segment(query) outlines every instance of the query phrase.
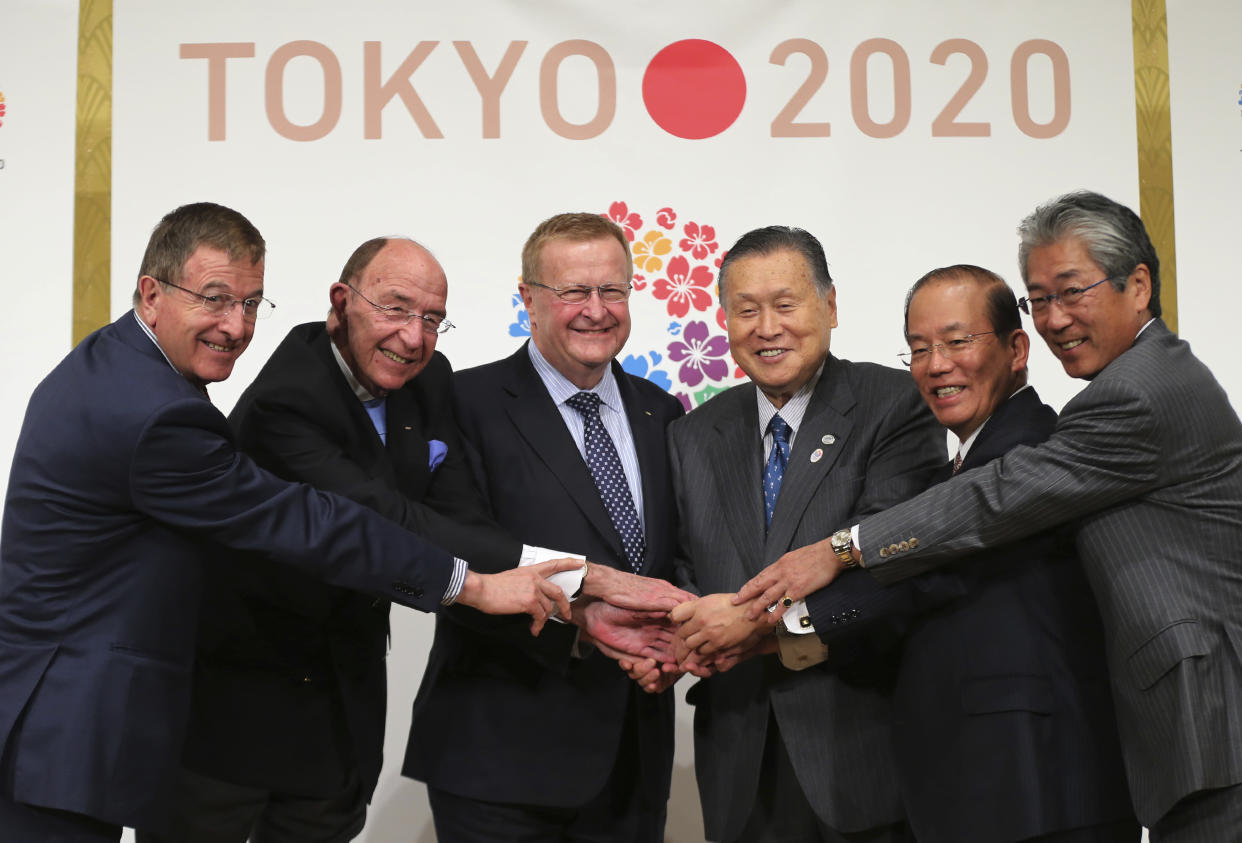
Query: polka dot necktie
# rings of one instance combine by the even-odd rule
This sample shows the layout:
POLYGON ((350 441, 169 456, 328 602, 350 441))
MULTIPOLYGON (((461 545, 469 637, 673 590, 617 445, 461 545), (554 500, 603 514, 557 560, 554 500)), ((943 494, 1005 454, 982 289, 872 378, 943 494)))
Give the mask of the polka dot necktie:
POLYGON ((586 460, 602 500, 621 538, 627 561, 634 572, 641 570, 645 549, 645 539, 628 483, 613 441, 604 427, 599 412, 600 398, 596 393, 583 391, 569 398, 566 403, 583 417, 586 460))
POLYGON ((788 464, 790 451, 789 440, 791 429, 787 422, 777 413, 770 421, 768 428, 773 437, 773 446, 766 465, 763 477, 763 485, 766 525, 770 525, 785 470, 788 464))

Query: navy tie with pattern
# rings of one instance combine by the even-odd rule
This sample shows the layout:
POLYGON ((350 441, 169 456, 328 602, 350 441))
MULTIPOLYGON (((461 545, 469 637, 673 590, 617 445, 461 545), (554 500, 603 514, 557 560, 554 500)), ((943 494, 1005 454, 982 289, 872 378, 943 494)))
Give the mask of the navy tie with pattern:
POLYGON ((784 474, 787 467, 790 453, 789 436, 791 429, 787 422, 777 413, 769 422, 769 430, 773 437, 773 446, 766 465, 763 477, 763 485, 766 525, 770 525, 784 474))
POLYGON ((620 535, 627 560, 633 572, 641 570, 645 549, 645 537, 622 465, 613 441, 604 427, 599 412, 600 397, 595 393, 583 391, 572 396, 565 402, 583 417, 586 461, 611 520, 620 535))

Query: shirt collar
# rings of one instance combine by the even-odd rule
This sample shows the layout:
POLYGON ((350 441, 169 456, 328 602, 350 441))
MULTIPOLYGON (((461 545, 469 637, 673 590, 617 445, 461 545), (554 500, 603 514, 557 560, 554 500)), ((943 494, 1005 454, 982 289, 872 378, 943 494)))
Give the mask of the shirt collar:
MULTIPOLYGON (((960 443, 956 454, 964 460, 981 432, 992 416, 988 416, 975 430, 972 434, 960 443)), ((1025 384, 1009 396, 1008 401, 1023 391, 1030 388, 1030 384, 1025 384)))
POLYGON ((526 345, 533 366, 557 407, 579 392, 586 391, 596 393, 600 398, 602 404, 617 412, 624 412, 618 385, 610 364, 606 369, 603 376, 598 384, 588 390, 583 390, 576 386, 549 362, 541 353, 533 339, 526 345))
POLYGON ((807 409, 815 388, 821 377, 828 358, 825 358, 812 378, 801 388, 778 410, 761 389, 756 388, 759 430, 761 436, 766 435, 771 418, 779 412, 783 420, 790 426, 792 433, 796 434, 807 409))
POLYGON ((344 359, 333 338, 329 337, 329 342, 334 358, 352 391, 361 402, 376 401, 376 396, 372 395, 366 388, 361 385, 344 359))
POLYGON ((157 338, 152 328, 140 318, 135 310, 131 312, 143 332, 151 341, 160 352, 170 367, 180 375, 181 374, 161 347, 157 338))

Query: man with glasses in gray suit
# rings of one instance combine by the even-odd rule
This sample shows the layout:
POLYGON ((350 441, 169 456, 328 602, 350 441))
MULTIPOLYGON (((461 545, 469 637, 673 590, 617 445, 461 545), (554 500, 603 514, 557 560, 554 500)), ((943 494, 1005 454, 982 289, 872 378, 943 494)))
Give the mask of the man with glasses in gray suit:
POLYGON ((975 552, 1070 522, 1078 522, 1077 547, 1101 611, 1123 752, 1137 816, 1151 831, 1152 843, 1236 840, 1242 825, 1242 610, 1242 425, 1217 380, 1160 318, 1159 261, 1141 220, 1131 210, 1098 194, 1080 191, 1036 209, 1020 226, 1019 260, 1028 292, 1021 305, 1067 373, 1091 383, 1065 406, 1051 439, 1037 447, 1020 447, 976 470, 965 472, 904 504, 869 518, 813 548, 784 557, 749 583, 736 597, 757 617, 775 597, 799 597, 827 584, 842 570, 860 563, 882 583, 901 580, 975 552))

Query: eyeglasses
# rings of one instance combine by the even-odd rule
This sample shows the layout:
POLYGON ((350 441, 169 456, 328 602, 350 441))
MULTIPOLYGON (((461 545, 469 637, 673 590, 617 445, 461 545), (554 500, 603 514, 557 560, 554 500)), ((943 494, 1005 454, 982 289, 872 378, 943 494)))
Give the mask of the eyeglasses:
POLYGON ((431 334, 443 334, 455 326, 444 317, 430 314, 420 314, 395 305, 381 305, 372 301, 350 284, 345 285, 373 308, 378 319, 393 326, 406 325, 416 319, 421 320, 421 326, 424 333, 431 334))
POLYGON ((1036 297, 1023 297, 1018 300, 1018 305, 1021 310, 1028 315, 1045 313, 1052 302, 1059 301, 1064 308, 1071 308, 1077 305, 1088 291, 1108 281, 1116 280, 1112 277, 1107 277, 1082 288, 1071 286, 1066 288, 1060 292, 1036 297))
POLYGON ((556 287, 532 281, 526 281, 528 285, 550 290, 563 302, 569 304, 579 304, 587 302, 593 291, 597 291, 602 302, 612 304, 621 303, 627 300, 633 287, 629 284, 617 285, 613 284, 596 286, 588 285, 577 285, 566 287, 556 287))
POLYGON ((200 302, 202 309, 213 315, 226 315, 232 312, 233 307, 240 304, 242 308, 242 314, 244 319, 251 322, 268 316, 275 310, 275 302, 262 297, 255 297, 240 299, 230 294, 219 294, 205 295, 173 283, 161 280, 162 285, 175 288, 198 298, 200 302))
POLYGON ((928 346, 915 347, 898 355, 904 365, 911 368, 929 363, 932 357, 933 351, 937 350, 946 357, 954 357, 964 352, 974 344, 982 341, 984 337, 995 334, 995 331, 987 331, 948 339, 941 343, 935 343, 928 346))

